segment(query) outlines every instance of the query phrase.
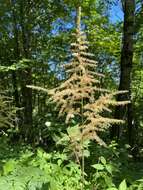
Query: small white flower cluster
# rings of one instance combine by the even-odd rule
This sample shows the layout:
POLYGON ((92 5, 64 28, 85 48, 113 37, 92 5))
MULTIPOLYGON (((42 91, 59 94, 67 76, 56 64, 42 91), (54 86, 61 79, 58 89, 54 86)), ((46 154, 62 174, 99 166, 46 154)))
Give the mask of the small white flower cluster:
POLYGON ((46 123, 45 121, 45 125, 48 127, 52 126, 51 125, 51 122, 47 121, 46 123))

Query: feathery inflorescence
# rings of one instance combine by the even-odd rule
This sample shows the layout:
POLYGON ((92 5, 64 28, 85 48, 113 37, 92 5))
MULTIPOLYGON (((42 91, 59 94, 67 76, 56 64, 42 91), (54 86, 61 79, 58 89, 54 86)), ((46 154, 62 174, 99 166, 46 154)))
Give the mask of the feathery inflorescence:
POLYGON ((116 95, 120 93, 126 93, 126 91, 110 92, 109 90, 100 88, 100 77, 104 77, 104 75, 96 72, 96 61, 93 59, 94 55, 88 52, 89 44, 84 33, 77 30, 76 34, 73 35, 76 37, 76 42, 71 44, 72 55, 72 59, 70 63, 64 65, 65 71, 67 73, 67 77, 65 81, 58 87, 54 89, 50 90, 51 97, 50 100, 57 105, 56 109, 59 109, 59 116, 65 116, 66 123, 69 123, 72 118, 77 116, 82 118, 79 127, 82 130, 80 135, 82 140, 95 139, 100 145, 105 145, 104 141, 97 135, 98 131, 102 131, 106 130, 112 124, 119 124, 124 122, 122 120, 114 119, 103 116, 104 111, 111 112, 111 106, 118 106, 125 105, 129 103, 128 101, 123 101, 117 102, 114 97, 116 95), (101 94, 99 97, 99 92, 101 94))

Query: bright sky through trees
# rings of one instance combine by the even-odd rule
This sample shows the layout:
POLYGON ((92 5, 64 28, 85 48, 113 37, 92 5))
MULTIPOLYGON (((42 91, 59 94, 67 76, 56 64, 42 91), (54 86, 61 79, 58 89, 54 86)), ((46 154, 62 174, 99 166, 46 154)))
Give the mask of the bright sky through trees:
POLYGON ((111 22, 115 23, 115 22, 119 21, 123 21, 123 13, 121 4, 117 3, 119 4, 113 6, 111 9, 110 14, 110 18, 111 22))

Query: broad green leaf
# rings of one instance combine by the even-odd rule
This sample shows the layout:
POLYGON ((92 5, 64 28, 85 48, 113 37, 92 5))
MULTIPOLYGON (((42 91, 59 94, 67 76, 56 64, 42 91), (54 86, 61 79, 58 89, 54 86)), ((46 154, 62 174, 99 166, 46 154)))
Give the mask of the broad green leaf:
POLYGON ((84 150, 84 155, 85 157, 89 157, 90 155, 90 151, 88 150, 84 150))
POLYGON ((119 190, 127 190, 127 187, 126 180, 124 180, 120 183, 119 188, 119 190))
POLYGON ((77 125, 73 127, 69 127, 67 130, 68 133, 71 138, 76 138, 78 140, 79 137, 80 139, 80 130, 78 126, 79 125, 77 125))
POLYGON ((6 163, 3 167, 4 176, 5 175, 6 175, 14 170, 15 166, 16 166, 16 162, 14 160, 10 160, 7 162, 6 163))
POLYGON ((96 164, 92 165, 92 167, 98 170, 103 170, 104 168, 105 167, 101 164, 96 164))
POLYGON ((106 159, 102 156, 100 157, 101 163, 105 165, 106 163, 106 159))
POLYGON ((112 174, 112 166, 109 164, 108 164, 105 166, 107 171, 111 174, 112 174))

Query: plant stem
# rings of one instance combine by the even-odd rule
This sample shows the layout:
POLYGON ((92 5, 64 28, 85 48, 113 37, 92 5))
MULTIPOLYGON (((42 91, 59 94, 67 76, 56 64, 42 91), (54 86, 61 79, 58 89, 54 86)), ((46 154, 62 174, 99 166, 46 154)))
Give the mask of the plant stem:
MULTIPOLYGON (((85 168, 84 159, 84 147, 83 136, 82 136, 81 143, 81 152, 82 156, 81 161, 81 173, 82 171, 81 176, 81 181, 82 183, 81 190, 84 190, 84 180, 85 182, 84 175, 84 166, 85 168)), ((76 18, 76 25, 78 37, 80 38, 80 34, 81 22, 81 8, 79 5, 76 10, 76 15, 77 13, 76 18)), ((81 100, 81 124, 83 125, 84 120, 83 119, 83 105, 84 107, 83 97, 81 100)), ((82 130, 81 129, 81 134, 82 134, 82 130)), ((82 73, 81 71, 81 75, 82 77, 82 73)))

